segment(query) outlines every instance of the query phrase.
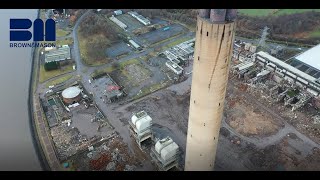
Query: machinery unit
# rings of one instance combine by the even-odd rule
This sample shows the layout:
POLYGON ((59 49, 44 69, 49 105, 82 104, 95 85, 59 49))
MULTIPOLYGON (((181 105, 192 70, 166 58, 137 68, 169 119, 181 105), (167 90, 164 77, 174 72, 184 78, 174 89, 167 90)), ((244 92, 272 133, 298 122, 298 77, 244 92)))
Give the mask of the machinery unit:
POLYGON ((145 111, 141 111, 137 113, 134 113, 131 119, 131 121, 129 121, 129 130, 131 134, 135 139, 140 148, 143 149, 142 145, 142 141, 143 142, 149 139, 152 139, 152 133, 151 129, 152 123, 152 119, 145 111))
POLYGON ((158 166, 159 170, 166 171, 167 171, 173 168, 174 167, 178 167, 178 161, 179 147, 169 136, 165 138, 157 141, 155 145, 156 146, 151 147, 151 150, 150 155, 157 166, 158 166))

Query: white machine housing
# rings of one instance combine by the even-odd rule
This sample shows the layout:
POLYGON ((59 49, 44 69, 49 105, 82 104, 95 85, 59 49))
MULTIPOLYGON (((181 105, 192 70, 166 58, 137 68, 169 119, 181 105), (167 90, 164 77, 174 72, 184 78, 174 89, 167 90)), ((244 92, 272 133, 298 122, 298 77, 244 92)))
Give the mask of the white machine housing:
POLYGON ((154 147, 151 148, 151 152, 150 154, 153 159, 154 163, 155 161, 160 170, 162 170, 166 171, 174 167, 177 167, 178 165, 178 159, 179 147, 169 136, 165 138, 157 141, 154 147))
POLYGON ((152 124, 152 119, 145 111, 141 111, 132 115, 131 121, 129 121, 129 128, 130 132, 134 137, 141 148, 141 143, 146 140, 150 138, 152 138, 152 132, 151 128, 152 124))

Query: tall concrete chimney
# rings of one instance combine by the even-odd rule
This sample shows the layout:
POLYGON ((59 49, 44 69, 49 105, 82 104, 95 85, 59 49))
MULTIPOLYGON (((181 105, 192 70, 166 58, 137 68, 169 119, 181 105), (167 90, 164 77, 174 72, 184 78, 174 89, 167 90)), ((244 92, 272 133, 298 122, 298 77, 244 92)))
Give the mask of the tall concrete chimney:
POLYGON ((235 22, 237 11, 233 9, 201 9, 197 18, 196 40, 195 47, 191 93, 187 140, 186 150, 185 169, 187 171, 199 170, 206 171, 214 170, 215 157, 216 153, 220 128, 223 111, 228 78, 229 66, 231 58, 235 31, 235 22))

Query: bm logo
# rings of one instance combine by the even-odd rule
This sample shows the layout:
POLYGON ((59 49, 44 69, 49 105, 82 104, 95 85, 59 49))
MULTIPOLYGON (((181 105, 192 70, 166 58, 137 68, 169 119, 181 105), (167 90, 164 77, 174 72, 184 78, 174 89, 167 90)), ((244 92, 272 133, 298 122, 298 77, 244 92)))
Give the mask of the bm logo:
POLYGON ((41 19, 37 19, 33 22, 29 19, 10 19, 10 41, 27 41, 31 40, 33 35, 33 42, 34 41, 54 41, 56 40, 56 36, 55 21, 51 19, 46 20, 45 25, 44 27, 44 23, 41 19), (33 34, 28 30, 32 27, 32 26, 33 23, 33 34))

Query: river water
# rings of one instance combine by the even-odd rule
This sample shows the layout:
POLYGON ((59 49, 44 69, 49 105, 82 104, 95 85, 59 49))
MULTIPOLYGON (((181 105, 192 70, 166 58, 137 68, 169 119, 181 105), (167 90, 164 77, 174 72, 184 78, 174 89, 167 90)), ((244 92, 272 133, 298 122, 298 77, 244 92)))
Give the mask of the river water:
POLYGON ((0 88, 0 170, 21 170, 25 171, 34 170, 41 170, 40 163, 36 153, 32 138, 30 127, 30 123, 28 111, 28 91, 31 67, 31 48, 9 48, 9 18, 24 18, 35 19, 37 16, 37 10, 30 10, 32 9, 25 10, 21 9, 17 10, 10 10, 0 9, 0 60, 1 64, 0 69, 0 80, 1 84, 0 88))

